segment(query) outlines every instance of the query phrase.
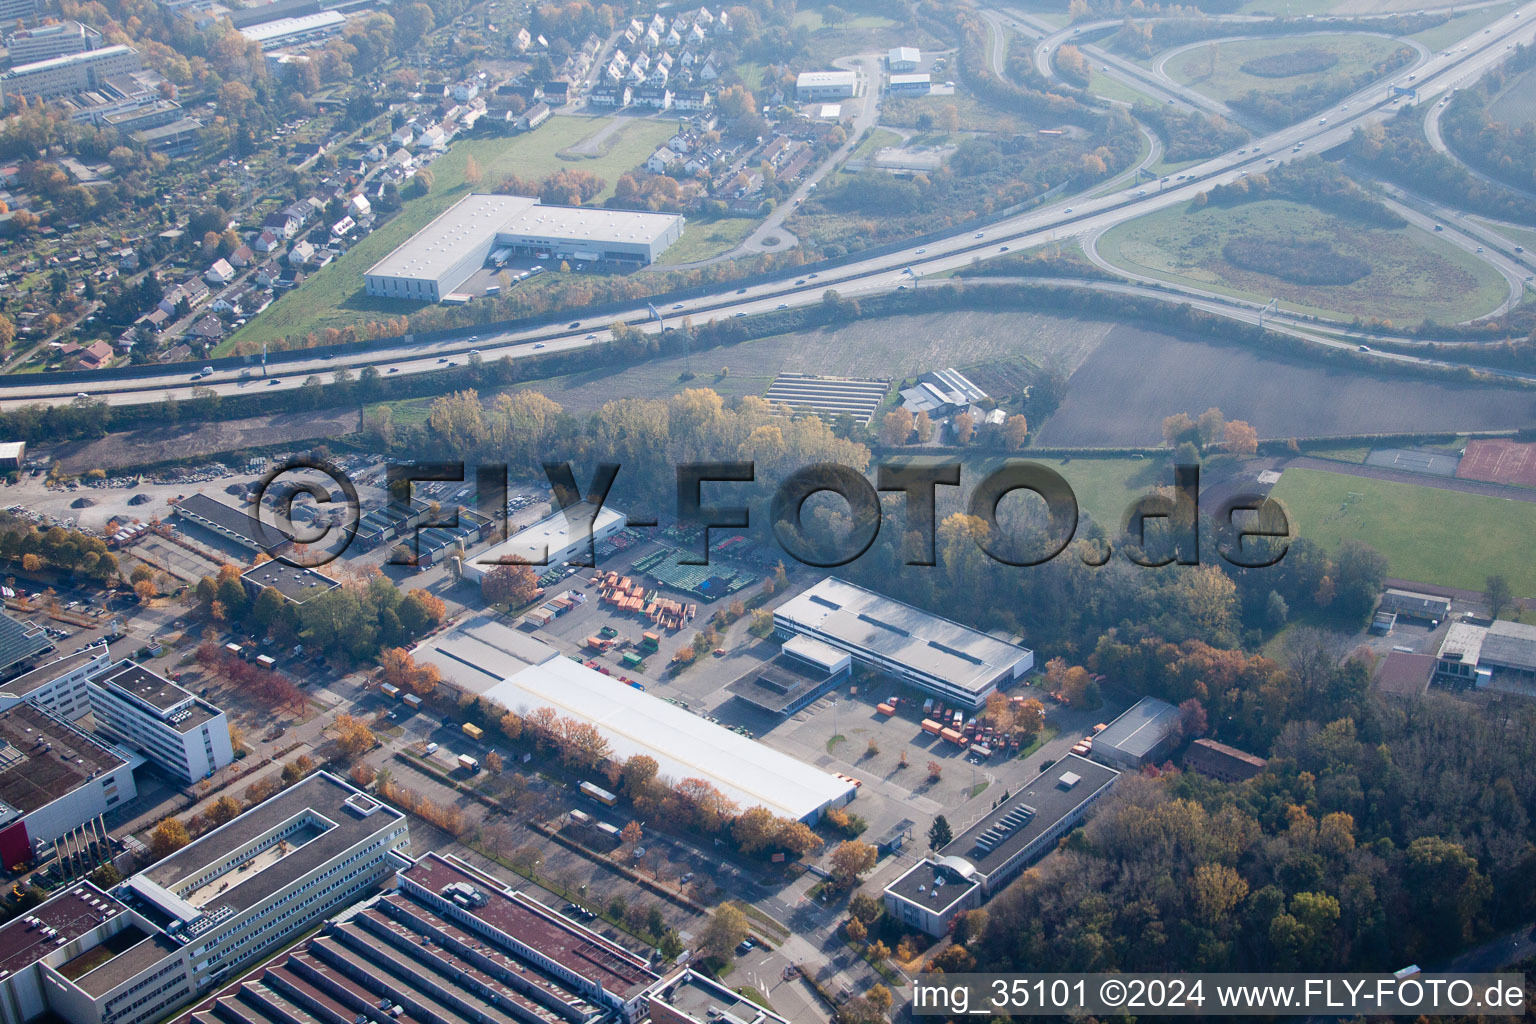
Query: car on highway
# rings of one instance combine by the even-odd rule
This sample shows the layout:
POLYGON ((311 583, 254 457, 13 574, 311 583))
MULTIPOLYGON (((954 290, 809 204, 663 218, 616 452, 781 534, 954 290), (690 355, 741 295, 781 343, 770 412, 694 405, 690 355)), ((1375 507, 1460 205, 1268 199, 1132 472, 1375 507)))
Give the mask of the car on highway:
POLYGON ((281 378, 272 378, 269 382, 269 386, 277 385, 281 383, 281 378))
POLYGON ((535 343, 533 346, 534 349, 542 349, 545 347, 545 343, 535 343))
POLYGON ((921 255, 926 253, 926 248, 919 248, 915 250, 915 254, 921 255))
POLYGON ((984 232, 977 232, 973 237, 977 239, 984 238, 985 234, 984 232))
POLYGON ((1147 189, 1142 189, 1137 192, 1137 196, 1147 196, 1147 189))
POLYGON ((1069 207, 1064 210, 1064 213, 1069 214, 1073 213, 1073 208, 1069 207))
POLYGON ((473 342, 478 342, 480 339, 478 335, 472 335, 469 340, 473 342))
POLYGON ((744 311, 739 311, 733 315, 737 318, 744 317, 748 314, 744 311))
POLYGON ((573 321, 568 324, 568 329, 575 329, 581 326, 581 321, 573 321))
POLYGON ((1476 247, 1476 252, 1480 254, 1484 252, 1484 248, 1481 246, 1476 247))
POLYGON ((1327 122, 1327 118, 1326 117, 1318 119, 1317 125, 1325 125, 1327 122))
POLYGON ((795 285, 801 285, 805 284, 806 279, 803 278, 795 280, 795 285))
POLYGON ((670 308, 675 309, 680 309, 684 308, 684 304, 680 302, 675 304, 670 308))
POLYGON ((399 367, 390 367, 387 372, 392 374, 399 372, 399 367))
POLYGON ((1363 352, 1370 352, 1371 350, 1369 346, 1364 344, 1358 345, 1358 351, 1363 352))
POLYGON ((469 350, 468 355, 471 356, 476 356, 480 355, 480 350, 478 348, 469 350))
POLYGON ((449 362, 448 358, 445 356, 439 358, 438 362, 441 364, 447 363, 449 362))
POLYGON ((999 249, 1000 252, 1006 252, 1011 248, 1007 245, 1002 245, 999 249))
POLYGON ((789 308, 787 303, 779 303, 776 308, 782 310, 789 308))

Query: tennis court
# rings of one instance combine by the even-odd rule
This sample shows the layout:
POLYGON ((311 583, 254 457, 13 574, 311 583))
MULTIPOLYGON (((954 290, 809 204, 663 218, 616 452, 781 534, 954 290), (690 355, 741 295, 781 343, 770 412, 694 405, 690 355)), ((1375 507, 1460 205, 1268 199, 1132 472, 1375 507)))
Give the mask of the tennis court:
POLYGON ((1456 473, 1457 477, 1466 479, 1536 488, 1536 444, 1518 442, 1505 439, 1470 440, 1456 473))
POLYGON ((1457 453, 1443 450, 1385 448, 1371 450, 1364 464, 1408 472, 1447 477, 1456 476, 1460 457, 1457 453))

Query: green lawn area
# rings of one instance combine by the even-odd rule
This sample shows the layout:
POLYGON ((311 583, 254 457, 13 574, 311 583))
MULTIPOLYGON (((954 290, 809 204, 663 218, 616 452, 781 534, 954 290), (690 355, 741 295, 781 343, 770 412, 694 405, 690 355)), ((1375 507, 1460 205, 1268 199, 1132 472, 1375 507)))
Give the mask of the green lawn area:
POLYGON ((1524 246, 1530 252, 1536 252, 1536 228, 1517 226, 1474 217, 1473 220, 1509 239, 1516 244, 1524 246))
POLYGON ((1053 459, 1038 460, 1061 474, 1076 495, 1080 508, 1112 534, 1117 531, 1126 508, 1136 499, 1150 492, 1155 486, 1172 484, 1172 472, 1161 460, 1124 458, 1102 459, 1074 458, 1068 461, 1053 459))
POLYGON ((764 74, 764 69, 762 65, 751 61, 741 61, 733 67, 745 87, 754 92, 761 87, 764 74))
POLYGON ((879 149, 892 146, 900 146, 904 139, 895 132, 875 126, 868 135, 850 154, 849 160, 860 160, 869 158, 879 149))
POLYGON ((509 173, 524 178, 541 178, 564 168, 590 171, 607 181, 598 202, 610 196, 620 176, 638 165, 676 130, 674 121, 628 118, 596 147, 594 156, 570 151, 573 147, 606 128, 615 118, 554 117, 537 131, 509 137, 458 141, 429 167, 434 181, 429 194, 407 202, 402 211, 335 262, 306 279, 301 287, 283 297, 217 348, 216 354, 229 353, 237 343, 254 342, 408 312, 415 307, 393 300, 370 299, 362 294, 365 270, 473 189, 464 179, 468 159, 473 156, 482 171, 481 191, 490 191, 509 173))
POLYGON ((1166 63, 1166 71, 1173 79, 1221 101, 1229 101, 1254 90, 1264 93, 1289 93, 1297 87, 1310 85, 1342 75, 1355 75, 1368 70, 1391 55, 1401 44, 1384 38, 1355 34, 1338 34, 1236 40, 1199 45, 1172 58, 1166 63), (1337 62, 1323 70, 1273 77, 1250 73, 1241 69, 1247 62, 1266 57, 1280 57, 1305 51, 1319 51, 1337 58, 1337 62))
POLYGON ((669 248, 657 261, 657 265, 676 265, 710 258, 728 251, 738 245, 760 223, 756 218, 728 217, 710 221, 690 220, 681 239, 669 248))
POLYGON ((1481 591, 1489 574, 1504 574, 1517 596, 1536 596, 1536 562, 1528 557, 1531 536, 1536 536, 1536 503, 1313 470, 1287 469, 1270 495, 1283 503, 1295 532, 1331 549, 1345 539, 1358 539, 1378 549, 1388 560, 1390 575, 1410 580, 1481 591))
MULTIPOLYGON (((1478 8, 1452 18, 1443 24, 1406 37, 1419 42, 1433 50, 1441 50, 1475 33, 1480 29, 1506 15, 1514 8, 1515 4, 1502 4, 1483 8, 1478 8)), ((1418 6, 1411 8, 1417 10, 1418 6)))
POLYGON ((1231 207, 1208 206, 1197 211, 1181 204, 1117 226, 1100 238, 1099 253, 1112 263, 1135 273, 1262 302, 1277 296, 1288 309, 1334 317, 1373 317, 1415 324, 1428 316, 1446 324, 1464 321, 1490 312, 1507 296, 1507 285, 1493 267, 1429 233, 1412 227, 1393 229, 1375 227, 1286 200, 1264 200, 1231 207), (1229 243, 1257 241, 1294 244, 1324 243, 1339 257, 1363 260, 1371 272, 1349 284, 1304 284, 1229 263, 1223 250, 1229 243))

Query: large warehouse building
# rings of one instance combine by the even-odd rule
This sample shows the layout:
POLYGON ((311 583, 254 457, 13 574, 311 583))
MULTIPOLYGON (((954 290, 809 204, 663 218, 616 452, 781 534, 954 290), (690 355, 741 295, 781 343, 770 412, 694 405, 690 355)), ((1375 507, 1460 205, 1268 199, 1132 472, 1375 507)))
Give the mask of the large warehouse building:
POLYGON ((774 626, 779 637, 808 636, 850 654, 854 660, 935 695, 970 708, 979 708, 998 686, 1026 674, 1035 662, 1031 651, 836 578, 827 578, 774 610, 774 626))
POLYGON ((459 201, 366 272, 366 293, 371 296, 437 302, 455 294, 496 249, 510 249, 512 255, 537 259, 642 266, 652 263, 657 256, 681 237, 685 221, 680 215, 575 207, 547 206, 533 198, 504 195, 473 194, 459 201))
POLYGON ((557 653, 553 648, 485 615, 432 638, 413 652, 417 663, 435 665, 448 685, 495 702, 522 715, 546 706, 561 716, 593 724, 608 742, 613 760, 621 762, 636 753, 655 758, 661 775, 676 781, 695 777, 711 783, 744 811, 758 805, 791 820, 815 822, 825 810, 847 804, 856 793, 853 784, 614 679, 557 653))
POLYGON ((557 565, 575 560, 580 564, 589 564, 593 557, 593 547, 624 529, 627 521, 624 514, 606 507, 600 509, 584 501, 567 509, 560 509, 484 552, 464 561, 461 575, 468 581, 475 582, 504 562, 521 561, 531 565, 557 565))

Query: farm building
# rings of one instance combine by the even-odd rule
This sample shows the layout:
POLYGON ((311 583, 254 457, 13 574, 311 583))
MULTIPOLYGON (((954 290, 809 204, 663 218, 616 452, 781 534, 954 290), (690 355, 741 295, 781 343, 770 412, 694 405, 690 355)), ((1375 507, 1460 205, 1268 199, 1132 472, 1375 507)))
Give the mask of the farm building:
POLYGON ((774 610, 775 630, 780 637, 808 636, 852 656, 853 661, 886 673, 925 691, 968 708, 979 708, 997 687, 1027 674, 1035 662, 1032 651, 833 577, 823 580, 774 610))
POLYGON ((1093 755, 1116 769, 1135 769, 1164 757, 1177 740, 1181 724, 1180 712, 1173 705, 1155 698, 1144 698, 1111 722, 1093 741, 1093 755))
POLYGON ((1446 597, 1392 588, 1385 590, 1378 606, 1378 611, 1389 612, 1400 618, 1411 618, 1426 621, 1442 621, 1449 617, 1451 609, 1451 599, 1446 597))
POLYGON ((579 207, 546 206, 533 198, 505 195, 471 194, 458 202, 365 272, 366 293, 371 296, 438 302, 456 293, 496 249, 509 248, 514 255, 542 260, 600 262, 632 266, 646 266, 683 235, 684 218, 678 215, 579 207))
POLYGON ((478 582, 499 563, 517 560, 533 565, 558 565, 565 562, 592 564, 593 547, 624 530, 626 515, 611 508, 598 508, 585 501, 568 508, 556 511, 488 550, 464 561, 462 568, 463 578, 471 582, 478 582))
POLYGON ((656 759, 661 775, 675 781, 695 777, 710 782, 743 810, 759 805, 789 819, 815 822, 825 810, 845 804, 856 794, 853 784, 598 672, 499 622, 483 616, 434 637, 416 649, 416 661, 437 666, 445 684, 495 702, 522 716, 546 706, 561 716, 592 724, 609 743, 612 759, 620 762, 637 753, 656 759))

